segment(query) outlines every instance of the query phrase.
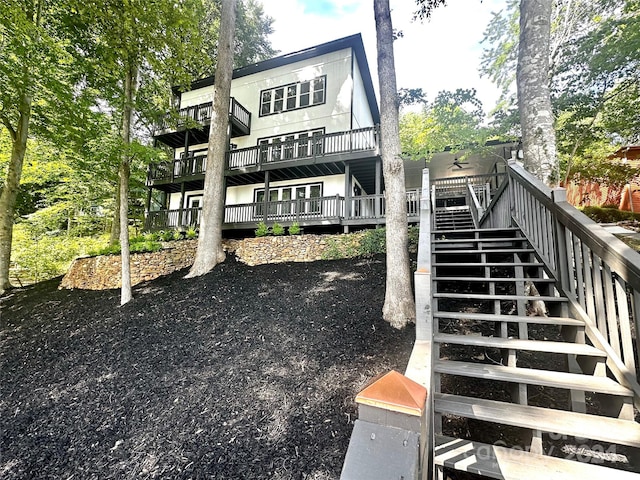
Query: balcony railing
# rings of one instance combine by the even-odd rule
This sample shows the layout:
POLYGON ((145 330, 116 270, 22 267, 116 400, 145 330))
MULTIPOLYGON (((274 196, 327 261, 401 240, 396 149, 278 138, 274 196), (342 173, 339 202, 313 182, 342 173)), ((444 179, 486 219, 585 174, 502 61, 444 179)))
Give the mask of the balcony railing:
MULTIPOLYGON (((265 164, 273 164, 319 157, 360 152, 369 152, 378 153, 378 136, 376 127, 370 127, 361 129, 311 136, 301 139, 232 150, 227 153, 228 170, 236 171, 265 164)), ((205 173, 206 163, 206 157, 200 154, 168 162, 151 165, 149 172, 149 180, 170 180, 205 173)))
MULTIPOLYGON (((224 223, 235 228, 252 228, 259 222, 289 224, 296 222, 303 225, 319 225, 325 223, 377 223, 385 217, 386 209, 383 193, 353 197, 348 200, 341 196, 320 197, 266 202, 256 202, 225 206, 224 223)), ((201 208, 187 208, 180 210, 165 210, 148 212, 145 228, 150 231, 170 228, 183 228, 199 225, 201 208)), ((407 192, 407 210, 409 219, 415 220, 419 214, 420 192, 416 190, 407 192)))
MULTIPOLYGON (((170 115, 163 118, 158 125, 153 135, 157 135, 161 132, 174 130, 184 127, 190 123, 195 122, 198 126, 202 126, 211 120, 212 114, 212 101, 180 109, 177 113, 177 118, 170 115)), ((232 97, 230 100, 230 106, 229 110, 231 119, 247 130, 250 130, 251 117, 251 113, 243 106, 232 97)))
POLYGON ((228 152, 227 166, 230 171, 267 164, 312 158, 338 154, 348 154, 358 152, 377 151, 378 145, 377 129, 373 127, 325 134, 319 134, 288 141, 277 142, 235 150, 228 152))
POLYGON ((206 170, 207 157, 206 153, 199 153, 189 155, 180 159, 176 159, 172 162, 164 162, 157 164, 152 164, 148 170, 149 180, 167 180, 172 182, 177 178, 183 178, 197 175, 204 174, 206 170))

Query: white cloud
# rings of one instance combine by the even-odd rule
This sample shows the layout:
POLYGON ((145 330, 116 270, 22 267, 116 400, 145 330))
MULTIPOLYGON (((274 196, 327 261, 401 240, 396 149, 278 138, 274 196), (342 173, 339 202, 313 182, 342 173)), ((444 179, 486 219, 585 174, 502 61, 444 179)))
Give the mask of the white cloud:
MULTIPOLYGON (((498 97, 498 90, 487 78, 479 79, 478 68, 480 64, 481 48, 479 44, 492 12, 504 7, 506 0, 454 0, 435 10, 430 21, 422 23, 411 21, 415 3, 409 0, 391 0, 392 18, 395 28, 403 31, 404 37, 394 43, 397 80, 398 86, 406 88, 422 88, 432 100, 440 90, 454 90, 458 88, 475 88, 487 111, 493 107, 498 97)), ((316 13, 305 13, 310 0, 263 0, 265 12, 276 20, 273 25, 275 31, 271 38, 273 46, 284 54, 357 33, 362 35, 374 82, 377 88, 376 48, 375 25, 373 13, 373 0, 326 1, 324 7, 316 13), (331 16, 327 14, 335 10, 331 16)))

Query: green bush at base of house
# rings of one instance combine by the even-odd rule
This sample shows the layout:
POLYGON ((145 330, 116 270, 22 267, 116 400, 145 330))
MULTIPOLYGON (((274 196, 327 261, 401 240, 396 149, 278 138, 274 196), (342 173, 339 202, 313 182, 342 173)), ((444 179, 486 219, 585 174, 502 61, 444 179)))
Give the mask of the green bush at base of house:
MULTIPOLYGON (((327 248, 321 257, 328 260, 357 257, 370 257, 374 255, 386 253, 386 229, 383 227, 330 238, 327 241, 327 248)), ((408 231, 409 239, 409 243, 408 248, 410 253, 416 253, 418 244, 419 230, 418 226, 410 226, 408 231)))
POLYGON ((582 212, 597 223, 614 223, 624 221, 640 220, 640 213, 636 213, 617 209, 618 208, 608 207, 586 206, 581 209, 582 212))

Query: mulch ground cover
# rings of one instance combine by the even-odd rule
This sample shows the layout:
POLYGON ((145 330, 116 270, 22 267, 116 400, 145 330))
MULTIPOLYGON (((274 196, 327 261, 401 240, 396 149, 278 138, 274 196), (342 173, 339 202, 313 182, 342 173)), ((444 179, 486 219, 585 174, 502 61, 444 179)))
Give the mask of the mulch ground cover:
POLYGON ((403 373, 413 344, 415 329, 393 330, 380 318, 384 294, 384 258, 329 261, 250 267, 229 259, 205 277, 184 280, 184 271, 134 287, 134 300, 120 308, 118 291, 57 290, 59 279, 7 292, 0 303, 0 479, 212 478, 217 479, 338 479, 356 415, 355 396, 372 378, 393 368, 403 373))

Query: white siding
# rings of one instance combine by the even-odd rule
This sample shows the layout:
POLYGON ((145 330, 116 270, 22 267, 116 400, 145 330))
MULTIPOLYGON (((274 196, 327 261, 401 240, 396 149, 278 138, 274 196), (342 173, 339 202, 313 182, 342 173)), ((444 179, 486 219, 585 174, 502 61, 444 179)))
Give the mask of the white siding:
MULTIPOLYGON (((232 80, 231 95, 252 113, 250 135, 234 138, 233 142, 241 148, 257 145, 258 138, 271 137, 291 132, 304 131, 324 127, 327 133, 349 130, 351 126, 351 98, 353 86, 351 75, 351 48, 334 52, 232 80), (326 74, 326 100, 324 104, 261 117, 259 113, 260 109, 260 91, 293 83, 314 79, 326 74)), ((213 85, 196 90, 182 93, 180 109, 206 102, 211 101, 213 94, 213 85)))
MULTIPOLYGON (((333 176, 324 176, 274 182, 270 182, 270 188, 276 188, 286 186, 304 185, 312 183, 322 183, 322 196, 326 197, 339 195, 344 197, 344 175, 335 175, 333 176)), ((250 203, 254 201, 254 190, 264 188, 264 183, 260 184, 256 184, 241 186, 228 187, 227 190, 226 204, 229 205, 250 203)))
POLYGON ((357 61, 354 61, 354 66, 353 113, 353 129, 369 127, 374 125, 372 114, 367 101, 366 93, 360 70, 357 61))
MULTIPOLYGON (((345 181, 343 173, 339 175, 314 177, 274 182, 270 182, 270 188, 276 188, 286 186, 306 185, 313 183, 322 183, 322 195, 326 197, 328 196, 345 195, 344 188, 345 181)), ((246 204, 254 202, 254 190, 264 188, 264 183, 241 186, 233 186, 227 188, 226 205, 246 204)), ((169 201, 169 210, 176 210, 180 208, 180 202, 181 194, 178 192, 170 194, 169 201)), ((188 191, 185 195, 185 204, 187 196, 203 194, 203 190, 188 191)))

